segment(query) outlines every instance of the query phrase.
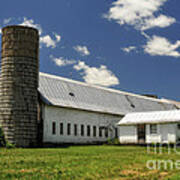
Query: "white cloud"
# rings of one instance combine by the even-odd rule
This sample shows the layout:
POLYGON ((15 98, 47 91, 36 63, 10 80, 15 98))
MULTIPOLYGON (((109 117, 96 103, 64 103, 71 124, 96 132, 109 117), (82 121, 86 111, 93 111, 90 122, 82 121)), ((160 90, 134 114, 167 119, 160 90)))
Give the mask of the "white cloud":
POLYGON ((8 18, 3 20, 3 24, 7 24, 11 22, 12 18, 8 18))
POLYGON ((110 20, 114 20, 121 25, 126 24, 134 26, 135 28, 140 30, 147 29, 155 27, 162 27, 160 28, 166 27, 170 25, 175 22, 175 19, 164 15, 160 15, 160 16, 156 18, 155 15, 160 9, 160 7, 168 0, 118 0, 114 2, 113 1, 112 6, 109 10, 109 12, 103 16, 107 18, 110 20))
POLYGON ((35 24, 33 19, 27 19, 25 16, 23 22, 19 24, 19 25, 31 27, 35 28, 39 30, 39 34, 41 35, 42 34, 42 30, 41 25, 37 24, 35 24))
POLYGON ((72 65, 70 64, 74 64, 77 62, 75 60, 71 60, 65 59, 62 57, 57 58, 52 56, 51 54, 50 57, 56 65, 62 67, 60 66, 72 65))
POLYGON ((50 37, 52 36, 48 35, 47 35, 40 37, 40 42, 41 44, 45 44, 46 48, 47 47, 55 48, 57 44, 61 39, 61 36, 57 34, 55 34, 55 38, 57 38, 55 40, 50 37))
POLYGON ((154 35, 150 40, 149 38, 147 43, 144 47, 144 51, 149 54, 153 56, 157 55, 161 56, 165 56, 180 57, 180 52, 177 50, 180 46, 180 40, 176 41, 174 44, 172 43, 167 39, 163 37, 156 36, 154 35))
POLYGON ((41 34, 42 34, 43 31, 41 25, 39 24, 35 24, 33 19, 27 19, 25 16, 23 22, 19 24, 19 25, 31 27, 35 28, 39 30, 39 34, 41 35, 40 37, 40 42, 41 44, 45 44, 46 48, 47 47, 55 48, 58 42, 60 42, 61 38, 61 36, 56 33, 54 33, 55 39, 55 40, 51 38, 51 36, 50 35, 46 35, 42 36, 41 34))
POLYGON ((167 27, 176 22, 175 18, 164 16, 166 15, 161 15, 156 18, 147 19, 141 29, 144 30, 149 29, 155 27, 160 27, 162 28, 167 27))
POLYGON ((46 36, 40 37, 40 43, 42 43, 46 45, 46 47, 50 47, 55 48, 56 46, 56 42, 48 35, 44 35, 46 36))
MULTIPOLYGON (((54 48, 58 45, 56 44, 61 41, 61 36, 59 34, 55 33, 53 33, 54 37, 53 39, 50 35, 47 35, 49 34, 43 35, 42 36, 43 30, 40 24, 36 24, 33 19, 29 19, 25 17, 24 16, 23 21, 21 20, 23 19, 21 18, 16 19, 19 21, 22 21, 20 24, 19 22, 19 25, 24 26, 32 27, 38 29, 40 37, 40 43, 45 45, 47 48, 51 47, 49 48, 54 48)), ((8 19, 4 19, 4 24, 6 24, 10 22, 11 20, 12 22, 12 18, 6 18, 8 19)), ((0 28, 0 34, 2 33, 1 30, 2 31, 0 28)))
POLYGON ((84 61, 79 61, 77 65, 74 65, 74 69, 78 71, 82 70, 83 71, 82 73, 83 79, 84 79, 86 83, 98 85, 103 86, 109 86, 118 85, 119 83, 119 81, 117 77, 109 70, 108 70, 106 66, 102 65, 99 68, 95 67, 90 67, 83 62, 84 61))
POLYGON ((130 47, 121 48, 123 51, 129 53, 131 51, 136 49, 136 47, 134 46, 128 46, 130 47))
POLYGON ((54 33, 55 37, 57 42, 60 42, 61 38, 61 36, 56 33, 54 33))
POLYGON ((78 45, 73 48, 83 56, 87 56, 91 54, 90 53, 87 47, 86 46, 82 46, 78 45))

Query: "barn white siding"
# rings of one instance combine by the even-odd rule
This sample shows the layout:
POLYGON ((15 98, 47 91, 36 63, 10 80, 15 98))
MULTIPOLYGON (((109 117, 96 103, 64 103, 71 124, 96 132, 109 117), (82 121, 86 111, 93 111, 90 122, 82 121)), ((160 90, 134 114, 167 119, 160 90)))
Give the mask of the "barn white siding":
POLYGON ((120 126, 119 137, 119 139, 120 143, 125 144, 131 143, 135 143, 139 142, 137 140, 137 127, 136 125, 134 126, 120 126))
POLYGON ((99 136, 99 128, 103 126, 114 125, 118 123, 119 119, 121 119, 121 116, 115 115, 105 114, 101 113, 84 111, 75 109, 65 108, 58 107, 45 105, 44 110, 44 129, 43 142, 60 143, 85 143, 102 142, 107 141, 107 139, 113 138, 115 135, 115 129, 112 131, 109 130, 113 128, 109 128, 108 135, 108 137, 105 137, 105 129, 102 130, 102 137, 99 136), (67 130, 68 122, 71 126, 71 134, 69 135, 67 134, 67 130), (56 128, 56 132, 54 135, 52 134, 53 122, 55 122, 56 128), (63 123, 63 135, 60 135, 60 123, 63 123), (81 135, 81 125, 84 125, 84 136, 81 135), (90 136, 87 136, 87 126, 90 125, 90 136), (75 123, 77 126, 77 137, 74 133, 74 127, 75 123), (93 132, 93 126, 97 127, 96 128, 96 137, 94 137, 93 132))

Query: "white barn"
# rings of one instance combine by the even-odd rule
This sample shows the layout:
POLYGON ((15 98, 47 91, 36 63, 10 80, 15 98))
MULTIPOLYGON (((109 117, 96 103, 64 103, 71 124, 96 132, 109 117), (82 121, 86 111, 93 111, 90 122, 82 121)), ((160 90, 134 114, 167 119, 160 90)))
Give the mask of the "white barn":
POLYGON ((125 116, 118 124, 120 126, 120 130, 119 139, 120 143, 125 144, 131 143, 134 144, 138 144, 138 143, 142 144, 159 143, 163 144, 172 143, 176 143, 180 141, 180 110, 173 110, 169 111, 162 111, 146 112, 130 113, 125 116))
MULTIPOLYGON (((39 105, 40 109, 39 122, 39 127, 41 127, 39 131, 40 137, 43 143, 73 143, 77 144, 94 143, 100 143, 119 136, 121 132, 117 124, 126 114, 132 112, 173 110, 178 108, 174 104, 167 102, 163 102, 159 99, 147 97, 108 88, 104 88, 56 76, 43 73, 40 73, 39 78, 39 105)), ((130 135, 133 132, 129 131, 130 135)))
MULTIPOLYGON (((179 104, 172 101, 162 100, 155 98, 129 93, 107 88, 100 87, 56 76, 43 73, 39 73, 39 31, 31 27, 17 26, 8 26, 2 29, 1 71, 0 72, 0 127, 4 131, 5 139, 18 147, 32 147, 42 145, 48 143, 79 143, 83 144, 88 143, 101 143, 113 138, 118 137, 124 131, 130 139, 134 129, 127 131, 123 128, 119 128, 117 124, 126 114, 134 112, 159 111, 173 110, 178 109, 179 104)), ((134 142, 136 142, 134 135, 134 142)))

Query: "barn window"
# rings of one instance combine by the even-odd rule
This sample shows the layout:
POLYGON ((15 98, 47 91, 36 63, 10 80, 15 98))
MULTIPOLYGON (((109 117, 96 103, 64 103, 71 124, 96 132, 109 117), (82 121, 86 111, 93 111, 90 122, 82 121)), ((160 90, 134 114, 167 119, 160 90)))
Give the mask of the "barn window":
POLYGON ((93 136, 96 137, 96 126, 93 126, 93 136))
POLYGON ((81 125, 81 136, 84 136, 84 125, 81 125))
POLYGON ((115 128, 115 138, 118 138, 118 128, 115 128))
POLYGON ((106 128, 105 131, 105 136, 107 139, 108 135, 108 128, 106 128))
POLYGON ((99 137, 102 137, 102 128, 100 126, 99 131, 99 137))
POLYGON ((77 124, 74 124, 74 135, 77 136, 77 124))
POLYGON ((87 125, 87 136, 90 136, 90 125, 87 125))
POLYGON ((150 134, 157 134, 157 125, 155 124, 151 124, 150 127, 150 134))
POLYGON ((52 125, 52 134, 55 135, 56 133, 56 122, 53 122, 52 125))
POLYGON ((69 122, 67 125, 67 134, 70 135, 71 133, 71 124, 69 122))
POLYGON ((60 123, 60 135, 63 135, 63 123, 60 123))

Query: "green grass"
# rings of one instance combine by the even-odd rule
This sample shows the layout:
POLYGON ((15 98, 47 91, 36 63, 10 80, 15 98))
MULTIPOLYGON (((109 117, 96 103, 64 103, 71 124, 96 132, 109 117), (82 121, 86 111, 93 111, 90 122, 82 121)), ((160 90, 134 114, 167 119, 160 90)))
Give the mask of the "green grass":
POLYGON ((89 180, 102 179, 127 179, 131 180, 154 179, 171 179, 176 180, 180 179, 180 175, 179 170, 174 168, 166 170, 162 168, 159 170, 149 170, 146 166, 146 162, 149 160, 166 160, 171 159, 173 162, 180 159, 180 155, 174 153, 168 154, 166 149, 163 150, 163 154, 147 153, 146 149, 145 147, 127 146, 107 146, 73 146, 66 148, 53 148, 31 149, 6 149, 0 148, 0 179, 4 180, 5 179, 37 179, 37 180, 41 179, 45 180, 54 179, 85 179, 89 180))

